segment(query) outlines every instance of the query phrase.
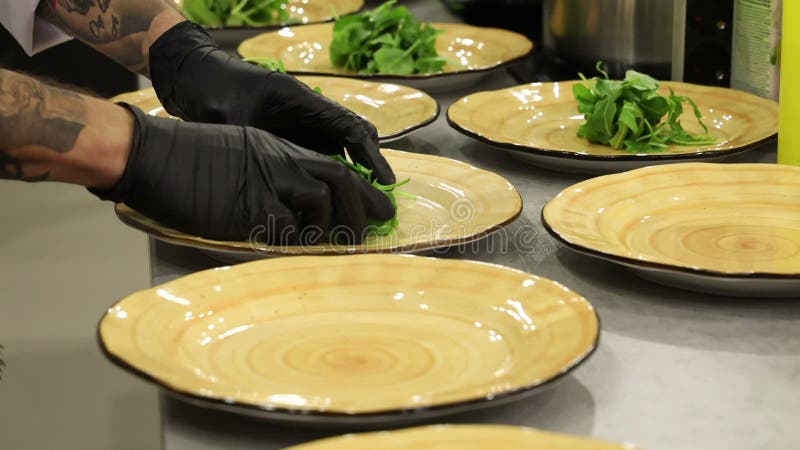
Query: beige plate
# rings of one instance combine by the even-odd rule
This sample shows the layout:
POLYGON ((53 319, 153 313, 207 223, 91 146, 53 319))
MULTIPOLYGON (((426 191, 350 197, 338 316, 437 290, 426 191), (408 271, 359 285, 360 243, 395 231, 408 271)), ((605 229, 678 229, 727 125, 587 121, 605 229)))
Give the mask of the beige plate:
POLYGON ((327 23, 291 28, 285 28, 280 31, 265 33, 246 40, 239 45, 238 52, 244 57, 254 57, 265 56, 282 59, 288 72, 302 74, 331 75, 396 80, 407 84, 412 81, 428 80, 428 82, 414 86, 435 90, 456 89, 467 83, 474 81, 474 77, 453 78, 457 75, 474 75, 516 60, 528 54, 533 48, 532 42, 523 35, 502 29, 476 27, 467 25, 447 23, 432 23, 435 27, 443 29, 444 33, 437 38, 436 48, 440 56, 462 65, 447 64, 441 73, 404 76, 396 75, 359 75, 333 66, 329 57, 329 44, 332 39, 333 24, 327 23))
POLYGON ((425 449, 446 450, 487 450, 491 449, 506 450, 634 450, 633 446, 616 444, 566 435, 540 431, 529 428, 499 425, 434 425, 391 431, 355 434, 319 440, 285 449, 286 450, 421 450, 425 449))
POLYGON ((496 174, 447 158, 389 150, 382 150, 400 181, 409 177, 412 181, 399 189, 417 197, 413 199, 398 197, 398 212, 399 226, 392 235, 370 238, 362 245, 346 247, 342 246, 294 246, 272 247, 259 242, 259 235, 253 235, 253 242, 214 241, 193 236, 165 227, 121 204, 116 206, 117 215, 122 221, 155 237, 172 243, 228 253, 232 256, 258 256, 263 257, 289 255, 320 254, 324 255, 389 252, 408 253, 444 248, 479 240, 515 220, 522 210, 521 196, 508 181, 496 174))
POLYGON ((447 414, 518 398, 564 375, 589 356, 597 344, 599 325, 595 311, 583 297, 550 280, 492 264, 401 255, 359 255, 351 256, 280 258, 203 271, 127 297, 109 309, 98 326, 101 345, 113 361, 188 399, 270 420, 357 425, 447 414))
MULTIPOLYGON (((291 21, 298 21, 303 24, 319 22, 324 22, 332 20, 335 15, 342 15, 352 13, 360 10, 364 4, 364 0, 289 0, 288 5, 290 13, 291 21)), ((227 29, 249 29, 254 27, 239 26, 237 27, 219 27, 227 29)), ((182 8, 183 0, 172 0, 178 8, 182 8)))
POLYGON ((575 249, 631 267, 647 278, 670 285, 722 295, 800 297, 800 168, 767 164, 734 164, 683 163, 674 165, 650 167, 584 181, 566 189, 546 205, 543 211, 543 223, 555 236, 575 249))
MULTIPOLYGON (((688 96, 696 101, 712 134, 720 138, 719 143, 708 146, 671 146, 667 151, 659 153, 633 154, 606 146, 592 144, 576 135, 578 128, 583 122, 572 93, 572 86, 576 81, 552 83, 533 83, 495 91, 481 92, 464 97, 451 105, 448 111, 448 120, 454 128, 468 135, 502 148, 509 149, 538 165, 557 169, 582 172, 614 172, 666 162, 720 158, 747 150, 775 138, 778 128, 778 106, 776 102, 736 90, 675 82, 662 82, 662 92, 667 93, 670 87, 679 95, 688 96)), ((689 110, 681 121, 688 132, 703 133, 689 110)))
MULTIPOLYGON (((412 131, 433 122, 439 115, 439 103, 425 93, 408 87, 385 83, 377 83, 355 79, 331 77, 304 76, 297 79, 312 87, 320 87, 324 95, 365 118, 376 126, 381 140, 385 142, 397 139, 406 135, 412 131)), ((120 95, 111 100, 125 102, 135 105, 152 115, 171 117, 161 105, 153 89, 149 88, 120 95)))

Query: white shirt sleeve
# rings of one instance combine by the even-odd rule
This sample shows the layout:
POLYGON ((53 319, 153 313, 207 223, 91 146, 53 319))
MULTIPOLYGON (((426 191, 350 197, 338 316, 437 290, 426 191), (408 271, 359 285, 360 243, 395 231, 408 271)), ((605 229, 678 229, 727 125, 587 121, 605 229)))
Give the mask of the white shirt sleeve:
POLYGON ((53 25, 35 15, 36 10, 39 0, 0 0, 0 22, 19 43, 28 55, 32 55, 43 50, 71 39, 71 37, 53 25))

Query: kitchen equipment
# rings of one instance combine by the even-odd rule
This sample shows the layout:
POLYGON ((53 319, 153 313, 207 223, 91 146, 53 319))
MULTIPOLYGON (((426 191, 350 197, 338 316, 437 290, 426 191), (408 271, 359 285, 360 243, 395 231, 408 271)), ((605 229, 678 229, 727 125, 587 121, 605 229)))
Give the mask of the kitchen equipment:
MULTIPOLYGON (((647 73, 657 78, 724 86, 728 86, 730 77, 732 0, 544 0, 543 39, 546 61, 539 64, 543 69, 553 80, 574 79, 578 71, 593 76, 596 61, 603 61, 612 77, 622 77, 626 69, 631 68, 647 73)), ((521 81, 532 81, 530 70, 527 78, 521 81)))

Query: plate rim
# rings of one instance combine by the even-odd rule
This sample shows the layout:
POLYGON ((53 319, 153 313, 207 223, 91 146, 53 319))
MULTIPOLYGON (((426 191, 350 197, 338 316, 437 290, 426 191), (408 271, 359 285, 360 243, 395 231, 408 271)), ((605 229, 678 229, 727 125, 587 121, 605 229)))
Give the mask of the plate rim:
MULTIPOLYGON (((426 118, 422 121, 394 133, 383 136, 378 136, 379 142, 386 142, 396 140, 404 137, 411 133, 427 126, 436 121, 441 116, 441 105, 438 99, 424 91, 409 86, 394 84, 390 82, 381 82, 378 80, 370 80, 346 77, 339 78, 347 79, 361 83, 370 83, 378 85, 393 85, 405 89, 409 89, 422 94, 434 103, 436 107, 434 114, 426 118)), ((137 89, 120 93, 110 98, 109 101, 116 102, 123 101, 119 98, 125 95, 131 95, 143 93, 154 89, 151 86, 145 88, 137 89)), ((333 77, 327 76, 312 75, 319 78, 331 78, 333 77)), ((304 82, 296 78, 299 76, 313 76, 311 75, 301 75, 293 76, 297 81, 304 82)), ((162 109, 164 109, 156 95, 156 99, 162 109)), ((339 105, 349 110, 345 105, 339 105)), ((138 105, 132 105, 141 108, 138 105)))
MULTIPOLYGON (((794 274, 786 274, 763 272, 726 272, 705 268, 697 267, 681 266, 662 262, 641 260, 632 257, 615 254, 591 248, 581 244, 573 242, 553 228, 546 218, 545 211, 553 202, 557 200, 558 193, 541 208, 540 219, 545 229, 558 241, 569 248, 589 256, 605 260, 628 267, 643 266, 644 269, 659 270, 683 273, 713 278, 752 280, 771 280, 775 281, 800 280, 800 271, 794 274)), ((564 188, 561 192, 565 191, 583 182, 594 178, 591 178, 564 188)), ((611 174, 606 176, 622 175, 625 172, 618 174, 611 174)), ((759 164, 766 166, 771 166, 775 164, 759 164)), ((703 164, 715 164, 713 163, 699 163, 703 164)), ((649 169, 645 168, 635 170, 649 169)))
MULTIPOLYGON (((422 407, 396 408, 360 413, 332 412, 309 409, 294 409, 282 407, 267 408, 260 405, 216 397, 205 396, 175 387, 136 367, 110 351, 103 340, 101 330, 103 322, 111 313, 111 309, 133 294, 124 296, 113 303, 101 314, 96 326, 95 339, 102 353, 111 363, 142 380, 152 384, 169 393, 214 406, 241 409, 237 414, 248 412, 262 416, 266 414, 278 416, 273 420, 303 417, 321 425, 328 419, 332 421, 357 421, 361 419, 396 419, 400 417, 406 418, 429 413, 437 413, 446 414, 449 409, 489 407, 519 399, 550 387, 586 363, 594 354, 599 347, 603 328, 601 318, 597 310, 586 297, 557 281, 504 265, 476 260, 458 259, 457 261, 496 268, 534 276, 564 287, 579 297, 590 306, 597 325, 595 336, 588 348, 580 355, 561 368, 559 372, 546 379, 497 394, 490 394, 480 397, 422 407)), ((391 257, 448 261, 444 258, 402 254, 391 257)), ((215 270, 211 268, 189 274, 194 275, 215 270)), ((176 280, 170 281, 145 289, 149 290, 176 280)), ((256 264, 263 261, 256 261, 243 264, 256 264)))
MULTIPOLYGON (((305 75, 312 76, 327 76, 368 80, 389 80, 420 81, 451 77, 459 75, 487 73, 487 72, 506 67, 526 58, 532 54, 536 46, 528 37, 520 33, 506 29, 494 27, 483 27, 471 25, 463 23, 447 22, 429 22, 427 23, 438 25, 456 25, 482 29, 490 29, 499 30, 517 35, 523 38, 530 44, 530 48, 525 53, 490 66, 477 69, 464 69, 448 72, 439 72, 427 74, 407 75, 375 74, 341 73, 306 71, 301 70, 297 71, 287 69, 287 73, 299 76, 305 75)), ((240 52, 241 45, 244 41, 236 47, 236 55, 241 58, 245 58, 240 52)), ((332 22, 321 22, 307 25, 326 25, 332 22)), ((292 28, 288 26, 266 32, 275 32, 285 28, 292 28)))
MULTIPOLYGON (((642 154, 596 155, 580 153, 573 151, 553 149, 546 149, 522 144, 497 141, 483 135, 467 129, 451 118, 450 113, 452 108, 457 105, 464 99, 476 94, 501 91, 528 86, 532 83, 526 83, 489 91, 480 91, 471 93, 453 101, 448 107, 446 117, 448 124, 459 133, 492 146, 521 153, 561 159, 600 162, 638 161, 643 162, 678 160, 698 160, 719 157, 733 156, 762 146, 777 139, 777 131, 759 140, 737 147, 726 149, 711 149, 688 153, 672 154, 656 153, 642 154)), ((582 80, 562 80, 551 82, 538 82, 543 85, 550 85, 558 83, 580 81, 582 80)), ((675 83, 702 86, 697 84, 666 80, 670 83, 675 83)))
MULTIPOLYGON (((300 26, 327 23, 335 21, 335 17, 332 16, 322 20, 311 21, 304 23, 282 23, 259 26, 245 26, 243 25, 233 26, 215 25, 217 26, 199 24, 205 31, 217 32, 229 30, 232 31, 262 31, 266 32, 278 30, 284 27, 291 26, 300 26)), ((360 13, 366 8, 366 0, 360 0, 360 8, 340 15, 343 16, 360 13)), ((183 9, 179 10, 183 15, 183 9)))
POLYGON ((398 153, 445 159, 467 167, 489 173, 497 177, 510 187, 516 199, 514 212, 503 220, 478 232, 459 238, 441 239, 382 248, 369 249, 361 245, 323 249, 317 252, 310 252, 304 246, 290 246, 282 247, 290 250, 282 251, 267 248, 262 250, 251 247, 232 247, 225 244, 229 241, 207 240, 201 246, 186 239, 205 239, 199 236, 190 235, 160 224, 160 228, 138 222, 128 215, 120 212, 121 205, 140 215, 145 216, 124 203, 116 203, 113 209, 119 221, 130 227, 158 239, 169 243, 193 248, 208 249, 243 255, 259 255, 263 257, 326 256, 371 254, 404 254, 450 248, 460 245, 466 245, 485 238, 515 222, 522 215, 524 208, 524 200, 520 192, 509 180, 495 172, 486 170, 465 162, 441 156, 393 150, 398 153), (164 233, 161 229, 169 229, 187 237, 185 238, 174 237, 164 233))

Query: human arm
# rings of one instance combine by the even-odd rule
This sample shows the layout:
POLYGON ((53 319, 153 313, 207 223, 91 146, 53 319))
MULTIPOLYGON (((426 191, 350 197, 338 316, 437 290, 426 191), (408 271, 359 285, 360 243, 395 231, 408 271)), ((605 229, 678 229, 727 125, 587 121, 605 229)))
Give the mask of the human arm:
POLYGON ((380 153, 377 130, 372 124, 340 105, 318 94, 292 76, 267 70, 242 61, 222 50, 200 26, 187 21, 165 0, 54 0, 41 0, 39 14, 130 69, 150 76, 157 95, 168 112, 189 121, 253 126, 287 139, 303 147, 325 154, 343 154, 345 149, 352 159, 373 170, 378 180, 386 185, 396 182, 392 170, 380 153))
POLYGON ((247 239, 254 228, 263 227, 269 243, 288 244, 324 240, 335 226, 351 242, 359 242, 364 236, 368 217, 387 221, 395 213, 388 198, 338 162, 295 145, 260 130, 238 126, 199 124, 147 116, 134 107, 121 107, 108 102, 44 84, 28 76, 0 69, 0 178, 28 181, 61 181, 90 187, 101 198, 125 203, 154 219, 183 231, 210 238, 238 240, 247 239))

